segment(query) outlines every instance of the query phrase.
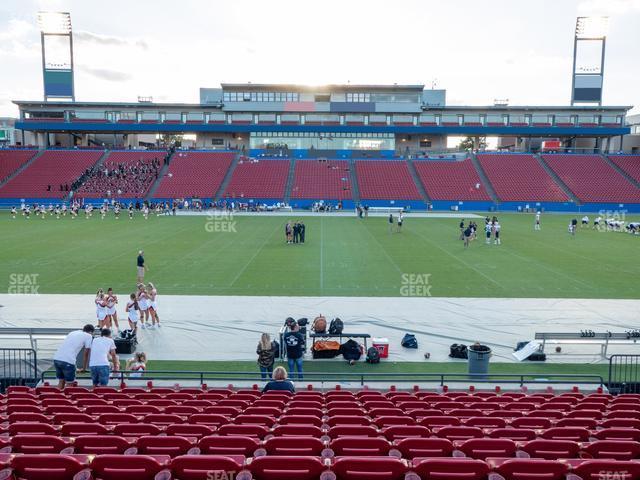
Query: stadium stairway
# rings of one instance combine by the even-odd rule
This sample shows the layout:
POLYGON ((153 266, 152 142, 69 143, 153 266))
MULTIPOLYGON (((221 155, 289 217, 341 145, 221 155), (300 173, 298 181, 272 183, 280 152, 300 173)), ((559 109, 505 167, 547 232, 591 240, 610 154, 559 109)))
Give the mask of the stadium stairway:
POLYGON ((621 168, 606 155, 600 154, 600 157, 621 175, 638 188, 640 188, 640 182, 637 181, 631 176, 621 168))
POLYGON ((231 164, 224 177, 217 192, 216 193, 214 198, 216 202, 221 200, 225 191, 233 176, 233 174, 238 164, 238 163, 241 156, 238 152, 234 157, 231 164))
POLYGON ((356 205, 360 203, 360 195, 355 165, 355 160, 352 158, 350 158, 348 163, 349 165, 349 171, 351 188, 352 196, 353 200, 356 205))
POLYGON ((533 155, 551 178, 556 182, 568 196, 574 204, 579 205, 581 204, 580 200, 577 197, 565 183, 561 179, 549 166, 544 160, 542 156, 539 153, 533 154, 533 155))
POLYGON ((160 171, 156 180, 153 184, 148 191, 147 195, 145 196, 145 200, 149 200, 152 199, 155 192, 157 190, 168 171, 170 163, 172 158, 176 151, 172 151, 166 158, 166 160, 160 171))
POLYGON ((499 203, 500 199, 498 198, 494 188, 485 172, 480 163, 475 153, 471 152, 470 154, 470 158, 481 180, 485 187, 487 192, 491 198, 494 203, 499 203))
MULTIPOLYGON (((91 168, 101 167, 111 153, 111 151, 109 150, 105 150, 103 154, 96 162, 91 168)), ((67 202, 70 201, 74 193, 74 192, 70 190, 68 194, 64 197, 63 201, 67 202)), ((82 175, 78 177, 79 179, 82 175)))
POLYGON ((24 163, 4 179, 5 180, 0 181, 0 188, 1 188, 10 181, 14 178, 19 175, 27 168, 44 153, 47 151, 43 149, 29 159, 29 160, 24 163))
POLYGON ((295 167, 296 159, 292 156, 290 160, 290 164, 289 169, 284 195, 283 201, 286 205, 290 203, 291 193, 293 187, 295 176, 295 167))
POLYGON ((431 201, 430 197, 429 197, 425 188, 419 177, 417 172, 412 158, 409 158, 407 161, 409 171, 413 179, 424 202, 428 205, 431 201))

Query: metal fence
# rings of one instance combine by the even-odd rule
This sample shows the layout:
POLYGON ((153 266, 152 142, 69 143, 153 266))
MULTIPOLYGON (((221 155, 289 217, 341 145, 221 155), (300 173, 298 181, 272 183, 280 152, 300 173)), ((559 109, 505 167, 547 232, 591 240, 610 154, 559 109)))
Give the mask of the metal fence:
POLYGON ((610 356, 609 363, 609 369, 608 388, 613 393, 640 393, 640 355, 626 355, 619 354, 610 356))
POLYGON ((8 386, 17 385, 23 385, 34 386, 38 381, 39 375, 36 349, 2 348, 0 351, 0 393, 4 393, 8 386))
MULTIPOLYGON (((347 382, 360 385, 380 383, 391 383, 436 384, 441 386, 458 383, 473 384, 494 384, 521 386, 536 385, 571 384, 590 385, 596 387, 603 387, 605 383, 601 375, 577 374, 556 374, 540 373, 518 374, 478 374, 456 373, 357 373, 335 372, 304 372, 304 382, 325 383, 336 383, 347 382)), ((111 378, 114 383, 149 381, 161 381, 190 382, 202 384, 213 382, 261 382, 261 376, 259 372, 193 371, 169 371, 149 370, 141 377, 131 377, 131 372, 126 371, 112 372, 111 378)), ((55 377, 55 373, 51 371, 42 372, 41 378, 43 382, 55 377)), ((85 375, 78 375, 79 380, 90 378, 85 375)), ((291 379, 297 381, 296 375, 292 375, 291 379)))

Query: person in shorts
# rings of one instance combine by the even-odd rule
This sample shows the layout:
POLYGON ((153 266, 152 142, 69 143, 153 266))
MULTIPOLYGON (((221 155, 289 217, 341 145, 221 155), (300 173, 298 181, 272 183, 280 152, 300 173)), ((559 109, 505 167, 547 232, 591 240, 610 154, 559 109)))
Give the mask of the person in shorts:
POLYGON ((94 326, 88 323, 80 330, 69 333, 53 357, 56 376, 58 380, 58 389, 64 389, 66 383, 75 381, 76 369, 76 360, 79 353, 84 347, 84 355, 83 368, 77 371, 83 373, 87 368, 93 338, 94 326))
POLYGON ((144 282, 144 277, 146 268, 145 267, 144 253, 142 249, 138 252, 137 263, 137 282, 140 283, 144 282))
POLYGON ((101 331, 101 336, 94 339, 91 346, 89 365, 91 373, 92 381, 94 387, 99 386, 104 386, 108 385, 110 374, 110 362, 113 366, 114 371, 118 371, 118 360, 116 354, 116 348, 115 343, 111 337, 111 330, 104 327, 101 331))

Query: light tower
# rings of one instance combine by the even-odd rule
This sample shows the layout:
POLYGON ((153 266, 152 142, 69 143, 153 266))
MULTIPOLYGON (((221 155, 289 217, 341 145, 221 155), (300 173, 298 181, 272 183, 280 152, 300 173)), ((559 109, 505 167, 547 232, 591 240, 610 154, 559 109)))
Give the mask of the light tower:
POLYGON ((571 105, 578 103, 585 104, 596 104, 601 105, 604 70, 606 37, 609 23, 609 17, 578 17, 576 23, 574 42, 571 105))
POLYGON ((51 98, 75 101, 74 86, 73 41, 70 13, 66 12, 38 12, 38 22, 41 33, 42 59, 44 94, 44 100, 47 101, 51 98))

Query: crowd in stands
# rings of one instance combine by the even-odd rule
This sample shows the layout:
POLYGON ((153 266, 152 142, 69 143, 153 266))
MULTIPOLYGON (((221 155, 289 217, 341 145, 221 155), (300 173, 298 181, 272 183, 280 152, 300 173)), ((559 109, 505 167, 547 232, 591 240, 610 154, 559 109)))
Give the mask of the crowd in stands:
POLYGON ((162 164, 161 159, 155 158, 150 160, 141 159, 134 163, 107 163, 103 166, 90 168, 72 185, 72 189, 85 196, 109 197, 114 196, 143 196, 158 177, 162 164))

